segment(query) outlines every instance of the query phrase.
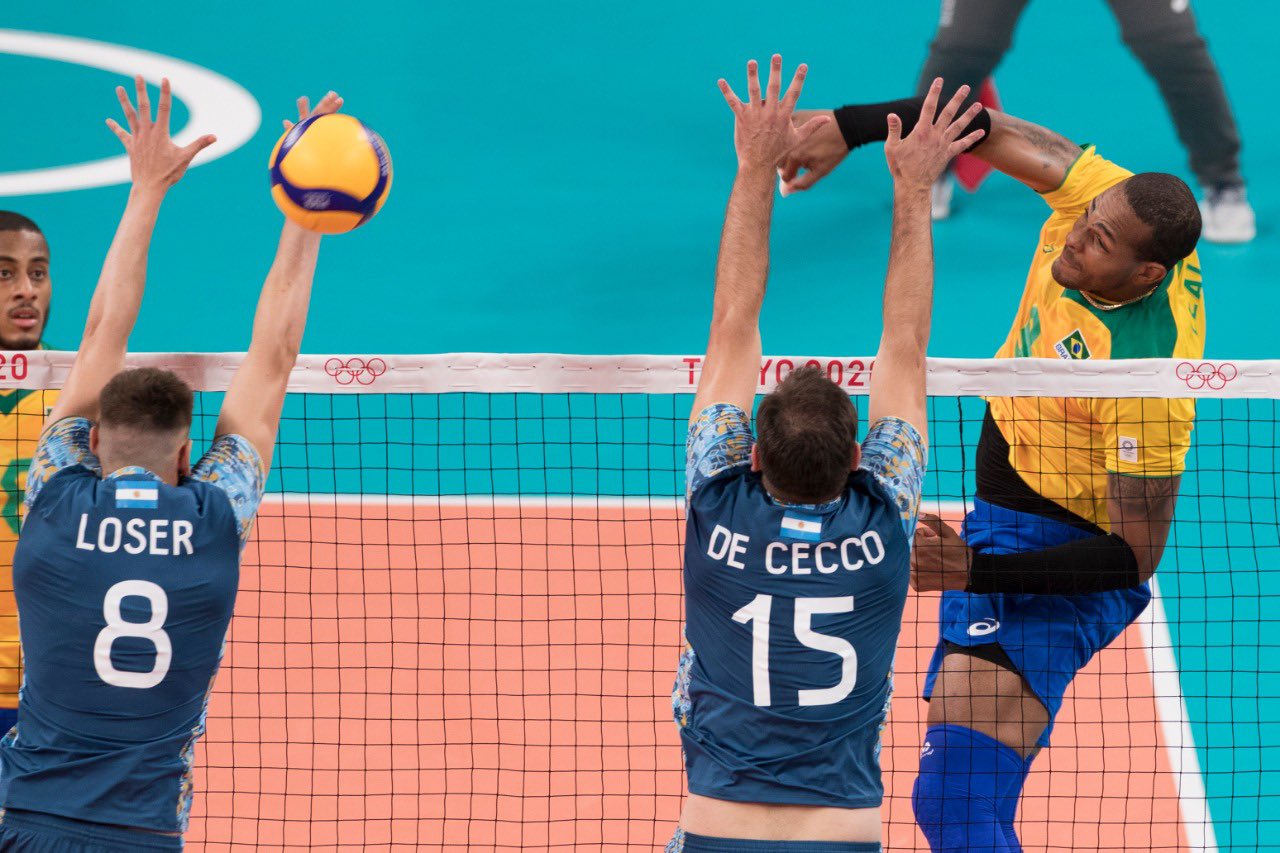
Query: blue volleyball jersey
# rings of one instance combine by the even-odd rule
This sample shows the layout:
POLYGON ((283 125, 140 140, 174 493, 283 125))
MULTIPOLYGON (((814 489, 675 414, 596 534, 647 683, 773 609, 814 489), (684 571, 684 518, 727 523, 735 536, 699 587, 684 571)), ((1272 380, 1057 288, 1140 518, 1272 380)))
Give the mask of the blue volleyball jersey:
POLYGON ((724 800, 863 808, 880 805, 884 794, 879 765, 880 738, 892 692, 893 663, 909 579, 910 534, 915 527, 927 452, 920 434, 904 420, 886 417, 872 425, 863 446, 863 460, 840 497, 822 505, 787 505, 772 499, 749 464, 753 439, 747 414, 734 405, 716 404, 704 410, 690 430, 685 564, 686 642, 673 695, 673 709, 680 728, 690 792, 724 800))
POLYGON ((204 733, 205 712, 236 597, 241 549, 261 499, 265 476, 260 456, 241 436, 222 436, 179 486, 170 486, 145 469, 129 467, 104 476, 88 445, 89 421, 71 417, 47 429, 27 477, 28 510, 13 564, 26 671, 19 699, 19 722, 0 743, 0 806, 167 833, 185 831, 192 798, 192 768, 196 741, 204 733))

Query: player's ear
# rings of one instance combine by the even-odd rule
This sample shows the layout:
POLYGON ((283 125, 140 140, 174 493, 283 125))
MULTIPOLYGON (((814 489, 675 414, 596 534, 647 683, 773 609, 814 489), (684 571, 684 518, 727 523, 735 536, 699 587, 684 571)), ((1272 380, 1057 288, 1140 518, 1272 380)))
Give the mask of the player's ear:
POLYGON ((191 472, 191 449, 192 443, 189 437, 181 446, 178 451, 177 468, 179 479, 189 476, 191 472))
POLYGON ((850 469, 852 471, 857 471, 861 460, 861 447, 856 442, 853 448, 852 459, 850 469))
POLYGON ((1168 274, 1168 269, 1161 264, 1153 262, 1144 262, 1139 268, 1135 279, 1137 283, 1147 287, 1151 287, 1157 284, 1168 274))
POLYGON ((91 425, 89 437, 89 443, 91 452, 96 456, 98 452, 100 440, 99 428, 97 424, 95 423, 91 425))
POLYGON ((750 459, 751 461, 751 471, 758 472, 762 470, 760 462, 759 446, 756 444, 752 446, 750 459))

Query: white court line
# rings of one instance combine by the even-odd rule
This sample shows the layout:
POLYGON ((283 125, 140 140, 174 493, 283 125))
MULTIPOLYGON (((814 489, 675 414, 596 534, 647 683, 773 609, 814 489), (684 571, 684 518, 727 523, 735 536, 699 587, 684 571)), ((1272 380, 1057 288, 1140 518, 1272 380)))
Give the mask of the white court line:
POLYGON ((518 508, 643 509, 682 510, 685 498, 672 496, 601 496, 593 495, 561 496, 513 495, 391 495, 336 493, 268 493, 263 499, 266 504, 319 506, 350 505, 365 507, 403 506, 481 509, 486 508, 518 508))
MULTIPOLYGON (((364 507, 399 506, 478 508, 650 508, 668 510, 683 510, 684 496, 611 496, 589 495, 548 496, 534 495, 383 495, 363 493, 306 493, 286 492, 265 494, 263 502, 267 504, 319 506, 344 504, 364 507)), ((944 501, 922 504, 922 510, 948 517, 956 517, 964 512, 965 505, 960 502, 944 501)))
POLYGON ((1191 850, 1216 853, 1218 846, 1185 699, 1182 689, 1165 610, 1157 579, 1150 580, 1152 600, 1138 621, 1155 688, 1156 705, 1165 744, 1178 793, 1181 816, 1191 850))
MULTIPOLYGON (((157 87, 162 77, 170 78, 173 97, 188 108, 188 123, 173 135, 174 144, 184 146, 207 132, 217 134, 218 142, 195 157, 192 166, 198 166, 229 154, 253 138, 261 122, 261 110, 250 92, 228 78, 187 61, 131 47, 58 34, 0 29, 0 53, 33 57, 88 67, 121 74, 123 84, 136 73, 157 87)), ((75 190, 125 183, 131 179, 127 154, 70 165, 0 173, 0 196, 19 196, 75 190)), ((107 109, 115 102, 105 91, 101 101, 107 109)), ((100 126, 99 133, 108 134, 107 128, 100 126)), ((132 85, 125 87, 132 94, 132 85)))

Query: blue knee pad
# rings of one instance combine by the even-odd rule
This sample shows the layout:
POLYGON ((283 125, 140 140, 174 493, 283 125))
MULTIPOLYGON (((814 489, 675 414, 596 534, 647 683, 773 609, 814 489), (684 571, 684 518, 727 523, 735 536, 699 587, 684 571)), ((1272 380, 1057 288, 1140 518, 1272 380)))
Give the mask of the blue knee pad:
POLYGON ((913 807, 917 822, 933 853, 969 853, 975 851, 1002 853, 1022 853, 1013 826, 1019 797, 1032 760, 1023 759, 1017 751, 977 731, 958 725, 941 725, 928 727, 920 762, 920 771, 913 790, 913 807))

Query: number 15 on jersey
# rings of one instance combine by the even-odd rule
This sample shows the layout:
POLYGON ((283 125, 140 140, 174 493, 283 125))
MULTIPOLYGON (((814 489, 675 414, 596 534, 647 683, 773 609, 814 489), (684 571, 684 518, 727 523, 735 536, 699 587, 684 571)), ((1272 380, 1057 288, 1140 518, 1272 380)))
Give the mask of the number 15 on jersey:
MULTIPOLYGON (((803 646, 839 656, 842 664, 840 681, 833 686, 799 690, 797 702, 801 706, 818 706, 834 704, 848 697, 856 685, 857 667, 857 654, 852 644, 842 638, 816 632, 811 627, 812 616, 853 612, 854 596, 794 598, 794 636, 803 646)), ((772 705, 770 663, 770 620, 774 596, 760 594, 732 615, 735 622, 752 625, 752 667, 753 701, 757 706, 766 707, 772 705)))

